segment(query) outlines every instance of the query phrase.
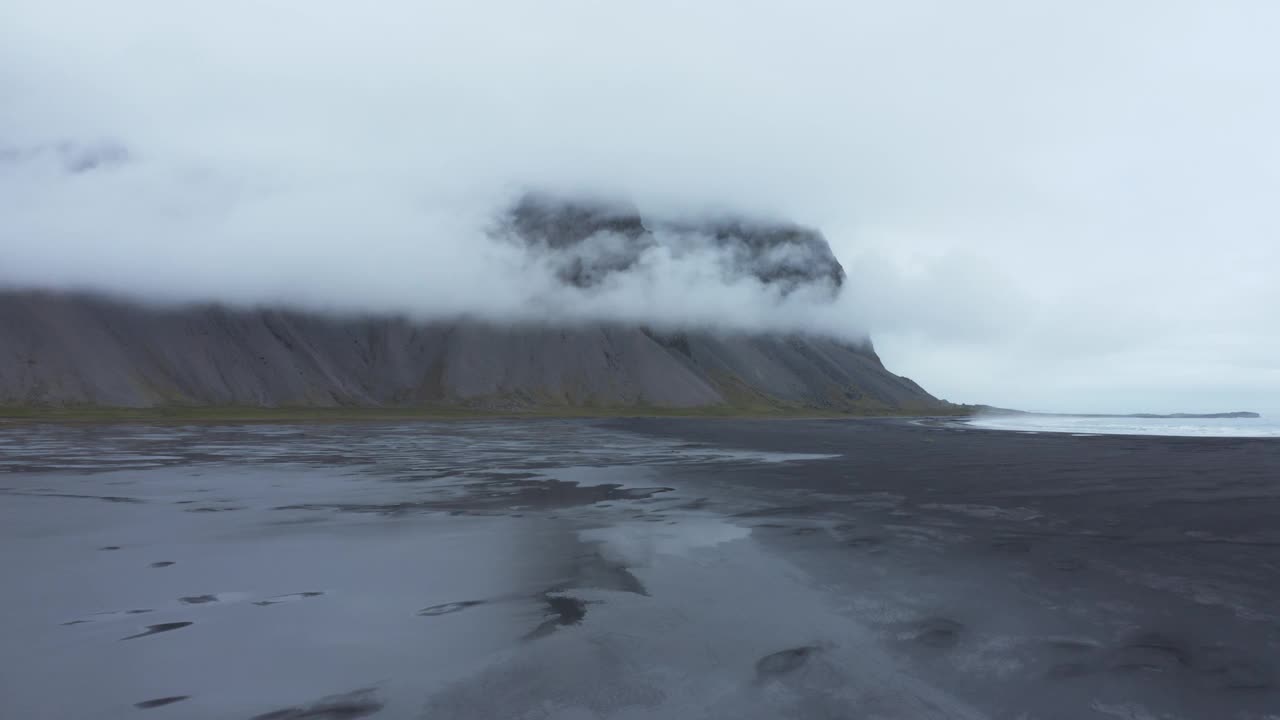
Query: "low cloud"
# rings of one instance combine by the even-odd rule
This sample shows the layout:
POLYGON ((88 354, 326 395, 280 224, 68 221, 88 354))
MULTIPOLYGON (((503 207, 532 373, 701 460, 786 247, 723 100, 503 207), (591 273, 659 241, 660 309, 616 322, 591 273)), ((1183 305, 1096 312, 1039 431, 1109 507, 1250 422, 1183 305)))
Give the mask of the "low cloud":
POLYGON ((645 216, 624 201, 616 218, 596 201, 563 196, 497 194, 441 205, 404 203, 389 186, 385 194, 351 186, 338 193, 317 183, 275 188, 228 182, 216 175, 151 165, 67 169, 60 160, 26 154, 5 171, 12 189, 39 197, 40 203, 14 204, 6 221, 17 237, 41 241, 21 243, 3 278, 13 285, 91 290, 173 302, 215 300, 240 305, 281 304, 341 312, 395 312, 420 318, 465 317, 521 322, 627 322, 661 327, 824 332, 854 339, 866 335, 860 326, 837 316, 844 273, 821 233, 786 222, 720 216, 697 220, 645 216), (47 209, 50 202, 76 211, 53 215, 47 209))

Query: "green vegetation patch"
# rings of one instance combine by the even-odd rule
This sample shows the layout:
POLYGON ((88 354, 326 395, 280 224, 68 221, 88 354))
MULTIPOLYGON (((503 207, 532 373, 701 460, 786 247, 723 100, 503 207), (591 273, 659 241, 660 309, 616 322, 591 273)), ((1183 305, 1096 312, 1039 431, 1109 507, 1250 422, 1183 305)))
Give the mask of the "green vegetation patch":
POLYGON ((852 409, 847 412, 821 408, 786 406, 762 402, 757 402, 681 408, 644 405, 618 406, 569 406, 565 405, 495 409, 446 405, 410 407, 353 407, 168 406, 141 408, 90 406, 0 406, 0 421, 19 422, 144 422, 167 423, 211 422, 315 422, 450 420, 542 418, 688 417, 693 418, 823 418, 962 415, 972 414, 968 406, 957 406, 947 409, 909 410, 878 408, 852 409))

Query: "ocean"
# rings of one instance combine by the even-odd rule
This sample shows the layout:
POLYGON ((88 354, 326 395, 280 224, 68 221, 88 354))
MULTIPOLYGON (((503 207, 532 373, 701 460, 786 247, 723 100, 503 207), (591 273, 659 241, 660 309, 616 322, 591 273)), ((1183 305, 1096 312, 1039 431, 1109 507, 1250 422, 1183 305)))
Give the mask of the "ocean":
POLYGON ((1110 417, 1059 415, 997 415, 979 416, 966 421, 973 427, 988 429, 1042 433, 1068 433, 1080 435, 1145 435, 1199 437, 1280 437, 1280 413, 1267 413, 1258 418, 1166 418, 1110 417))

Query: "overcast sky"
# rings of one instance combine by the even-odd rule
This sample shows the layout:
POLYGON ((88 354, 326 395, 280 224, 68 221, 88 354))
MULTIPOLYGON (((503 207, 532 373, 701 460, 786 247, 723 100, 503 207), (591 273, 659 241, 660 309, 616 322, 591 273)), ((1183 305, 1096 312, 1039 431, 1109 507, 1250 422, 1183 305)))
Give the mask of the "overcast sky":
POLYGON ((1216 1, 704 2, 248 2, 7 0, 0 4, 0 284, 100 287, 168 298, 204 297, 442 313, 528 311, 529 268, 480 230, 495 206, 524 186, 620 194, 649 211, 672 214, 732 209, 821 227, 850 276, 843 297, 832 307, 776 309, 750 287, 720 287, 696 268, 659 267, 662 283, 620 291, 601 306, 628 318, 678 315, 743 324, 808 323, 842 332, 870 332, 887 365, 948 400, 1063 411, 1280 409, 1280 29, 1280 3, 1216 1))

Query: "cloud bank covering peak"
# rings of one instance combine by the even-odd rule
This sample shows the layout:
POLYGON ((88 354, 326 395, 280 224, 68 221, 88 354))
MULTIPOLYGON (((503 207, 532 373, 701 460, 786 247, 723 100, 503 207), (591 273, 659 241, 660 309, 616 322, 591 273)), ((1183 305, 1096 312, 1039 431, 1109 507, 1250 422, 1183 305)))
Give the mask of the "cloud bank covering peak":
POLYGON ((1010 2, 792 3, 735 2, 610 4, 583 1, 347 4, 231 1, 205 6, 134 0, 113 3, 13 0, 0 11, 0 285, 99 288, 154 298, 294 303, 327 308, 523 318, 609 317, 644 321, 871 333, 888 365, 948 399, 1054 410, 1216 410, 1280 408, 1280 218, 1273 208, 1280 181, 1280 101, 1269 88, 1280 65, 1280 6, 1261 1, 1027 4, 1010 2), (575 277, 563 254, 540 254, 495 232, 495 225, 529 187, 562 196, 620 199, 654 222, 640 252, 602 237, 575 250, 588 274, 575 277), (819 230, 844 276, 835 290, 731 271, 744 244, 717 245, 710 221, 736 217, 819 230))

